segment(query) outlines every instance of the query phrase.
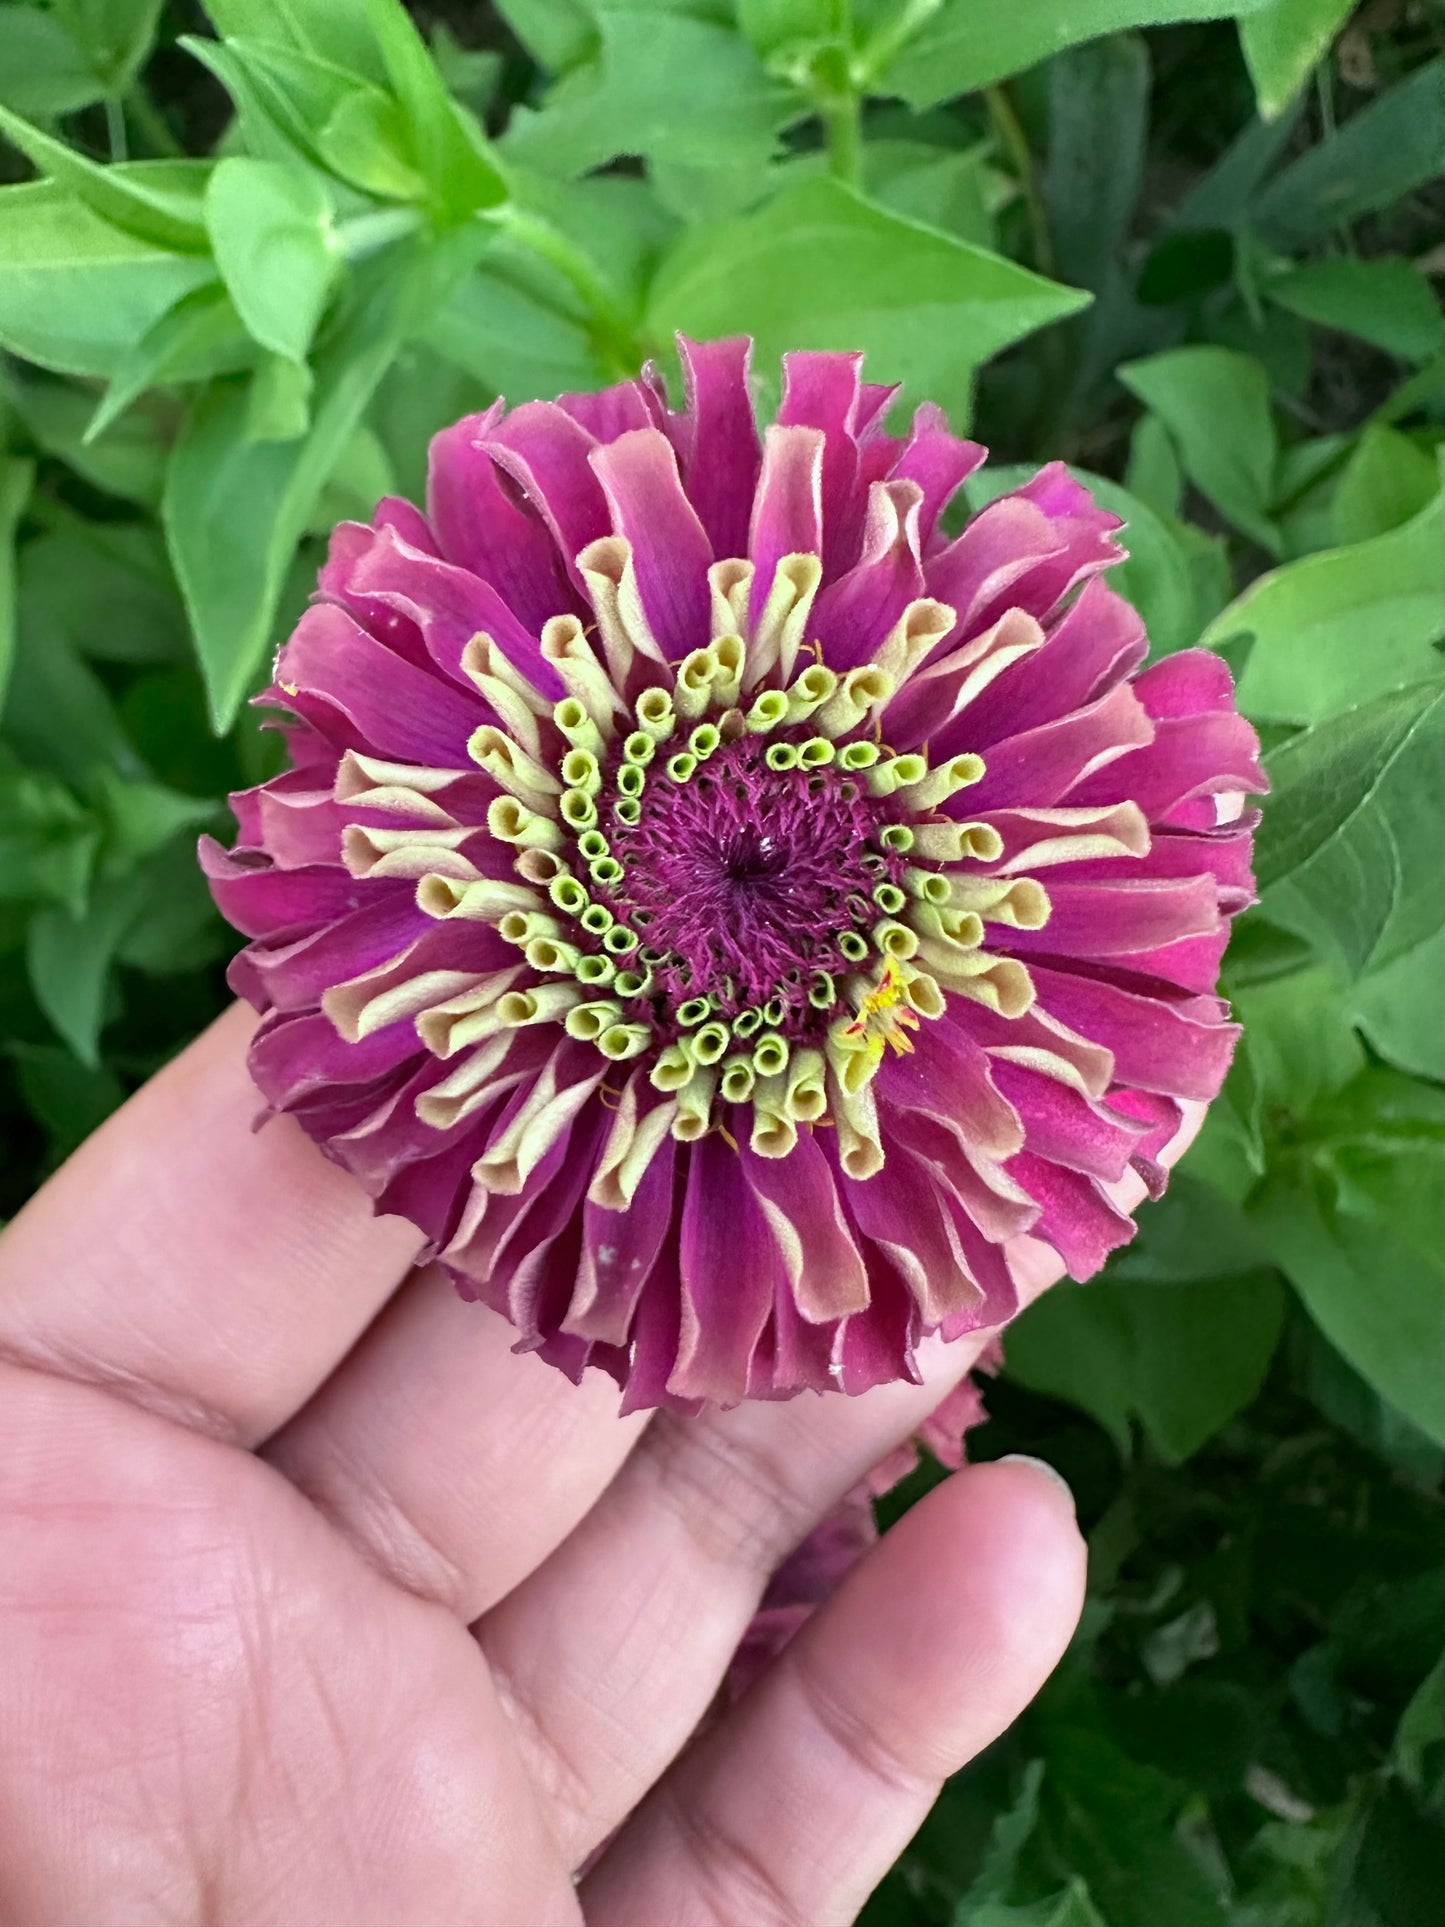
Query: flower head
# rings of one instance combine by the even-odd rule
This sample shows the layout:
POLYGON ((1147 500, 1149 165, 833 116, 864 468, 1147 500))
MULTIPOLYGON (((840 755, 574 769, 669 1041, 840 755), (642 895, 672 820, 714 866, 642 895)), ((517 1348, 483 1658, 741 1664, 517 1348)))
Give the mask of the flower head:
POLYGON ((902 439, 882 426, 891 391, 863 382, 852 354, 789 355, 779 418, 759 441, 747 386, 747 343, 682 344, 687 406, 673 413, 656 378, 466 418, 433 441, 426 515, 397 499, 335 534, 316 598, 281 651, 267 702, 289 711, 290 770, 235 800, 240 843, 203 852, 219 905, 251 940, 231 982, 265 1014, 251 1051, 256 1083, 389 1211, 411 1217, 463 1290, 506 1313, 532 1348, 575 1377, 591 1362, 615 1374, 633 1407, 865 1387, 912 1373, 917 1338, 998 1323, 1015 1305, 1003 1241, 1030 1230, 1086 1277, 1133 1228, 1100 1188, 1132 1165, 1154 1185, 1183 1100, 1216 1093, 1235 1037, 1213 992, 1230 914, 1250 900, 1250 822, 1218 823, 1217 795, 1263 787, 1254 742, 1217 657, 1188 651, 1148 667, 1140 619, 1104 582, 1119 524, 1056 464, 946 537, 939 516, 984 454, 924 405, 902 439))

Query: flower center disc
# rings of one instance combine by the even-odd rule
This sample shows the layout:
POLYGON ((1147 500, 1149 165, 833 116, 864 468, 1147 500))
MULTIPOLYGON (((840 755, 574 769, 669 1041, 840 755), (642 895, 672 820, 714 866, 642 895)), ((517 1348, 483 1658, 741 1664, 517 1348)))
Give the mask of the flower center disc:
POLYGON ((611 848, 624 871, 608 902, 618 920, 639 930, 661 994, 675 1008, 693 996, 708 995, 719 1017, 731 1020, 748 1008, 782 1004, 773 1026, 792 1038, 823 1033, 827 1020, 823 982, 855 968, 860 946, 880 912, 872 893, 902 865, 876 842, 885 819, 857 781, 837 769, 770 768, 760 739, 746 736, 722 747, 683 782, 650 782, 636 826, 614 821, 607 829, 611 848))

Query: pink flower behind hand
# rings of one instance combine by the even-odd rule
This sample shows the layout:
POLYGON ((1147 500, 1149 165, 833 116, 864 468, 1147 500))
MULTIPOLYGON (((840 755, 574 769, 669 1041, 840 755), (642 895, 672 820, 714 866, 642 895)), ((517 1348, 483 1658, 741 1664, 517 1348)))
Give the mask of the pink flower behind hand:
POLYGON ((1057 464, 981 511, 953 541, 939 531, 942 508, 984 455, 924 405, 904 439, 883 430, 891 391, 863 382, 856 355, 789 355, 779 418, 759 441, 748 393, 746 342, 682 343, 688 405, 672 414, 656 379, 467 418, 433 441, 426 515, 396 499, 336 531, 317 597, 280 653, 268 702, 289 711, 290 770, 235 800, 240 843, 202 851, 220 908, 252 940, 232 965, 232 985, 266 1015, 250 1052, 256 1083, 389 1211, 411 1217, 460 1286, 510 1317, 520 1340, 575 1378, 591 1363, 617 1377, 628 1409, 867 1387, 914 1374, 918 1339, 1000 1324, 1016 1306, 1004 1241, 1030 1231, 1084 1278, 1133 1230, 1103 1189, 1132 1166, 1154 1187, 1183 1101, 1216 1094, 1236 1036, 1214 991, 1230 916, 1251 900, 1251 819, 1217 822, 1218 795, 1263 788, 1255 742, 1217 657, 1188 651, 1146 669, 1142 624, 1104 580, 1119 525, 1057 464))

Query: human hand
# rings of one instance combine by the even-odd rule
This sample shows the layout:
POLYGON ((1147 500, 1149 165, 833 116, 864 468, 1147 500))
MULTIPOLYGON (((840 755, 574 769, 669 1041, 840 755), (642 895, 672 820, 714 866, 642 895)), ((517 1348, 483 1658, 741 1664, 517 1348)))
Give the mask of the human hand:
MULTIPOLYGON (((971 1367, 988 1335, 929 1350, 927 1384, 701 1416, 617 1418, 610 1380, 574 1387, 540 1361, 511 1354, 511 1328, 414 1261, 418 1234, 369 1203, 285 1118, 251 1134, 257 1099, 243 1065, 250 1016, 234 1009, 107 1122, 0 1238, 0 1923, 431 1923, 816 1923, 851 1920, 954 1771, 1013 1721, 1060 1658, 1081 1606, 1085 1554, 1065 1492, 1028 1461, 966 1468, 931 1493, 866 1557, 751 1691, 688 1749, 774 1565, 971 1367), (616 1832, 579 1887, 573 1874, 616 1832)), ((1059 1275, 1052 1254, 1024 1239, 1013 1257, 1026 1292, 1059 1275)))

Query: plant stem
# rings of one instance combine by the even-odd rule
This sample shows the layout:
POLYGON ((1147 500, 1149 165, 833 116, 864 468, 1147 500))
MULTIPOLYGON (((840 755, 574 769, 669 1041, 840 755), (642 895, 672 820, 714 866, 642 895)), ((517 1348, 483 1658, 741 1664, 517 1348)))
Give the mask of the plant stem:
POLYGON ((861 87, 865 92, 894 57, 941 8, 944 0, 905 0, 894 16, 883 21, 861 51, 856 62, 861 87))
POLYGON ((156 155, 171 158, 183 157, 184 149, 142 82, 136 80, 124 99, 125 112, 133 126, 156 155))
POLYGON ((104 104, 111 163, 123 162, 128 159, 128 144, 124 116, 120 99, 108 94, 104 104))
POLYGON ((588 312, 596 342, 624 374, 633 375, 647 357, 647 345, 640 340, 622 306, 585 252, 547 219, 509 203, 492 217, 499 229, 527 247, 558 270, 581 299, 588 312))
POLYGON ((850 88, 843 91, 821 94, 818 99, 818 111, 823 124, 830 173, 836 178, 853 187, 861 187, 863 182, 863 149, 861 99, 857 92, 850 88))
POLYGON ((1034 267, 1042 274, 1054 275, 1055 259, 1050 228, 1027 138, 1004 84, 998 83, 983 89, 983 95, 990 122, 1000 146, 1016 172, 1027 210, 1034 267))
POLYGON ((422 223, 422 215, 416 207, 402 206, 372 210, 349 218, 337 225, 336 236, 341 252, 347 260, 353 262, 367 258, 392 242, 417 231, 422 223))

